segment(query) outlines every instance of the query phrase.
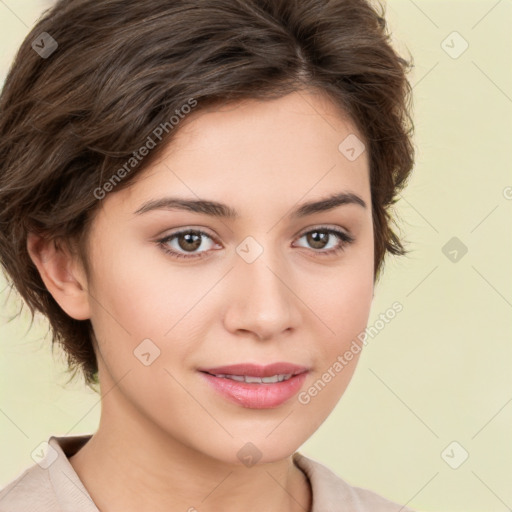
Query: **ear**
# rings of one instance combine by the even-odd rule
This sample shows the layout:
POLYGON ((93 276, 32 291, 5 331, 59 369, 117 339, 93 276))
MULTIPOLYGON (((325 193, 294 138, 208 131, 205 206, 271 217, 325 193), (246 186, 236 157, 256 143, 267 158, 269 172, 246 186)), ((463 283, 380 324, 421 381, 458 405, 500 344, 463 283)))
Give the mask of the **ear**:
POLYGON ((57 244, 54 240, 50 240, 34 233, 29 233, 27 239, 27 249, 31 259, 37 268, 46 287, 60 307, 71 317, 78 320, 90 319, 90 306, 86 274, 78 257, 72 254, 67 244, 57 244))

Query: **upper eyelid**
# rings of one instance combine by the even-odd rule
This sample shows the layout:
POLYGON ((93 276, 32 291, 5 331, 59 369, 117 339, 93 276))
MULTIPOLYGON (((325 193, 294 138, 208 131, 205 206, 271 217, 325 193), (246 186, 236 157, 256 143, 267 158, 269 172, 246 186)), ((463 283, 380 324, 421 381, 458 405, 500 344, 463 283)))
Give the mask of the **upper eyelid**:
POLYGON ((297 236, 300 237, 312 231, 318 230, 319 231, 323 230, 330 231, 341 232, 350 237, 352 236, 349 231, 345 228, 341 228, 340 226, 331 226, 319 224, 320 225, 315 225, 311 227, 303 228, 305 229, 301 230, 297 236))
MULTIPOLYGON (((346 236, 350 241, 354 241, 354 236, 347 230, 338 226, 334 227, 325 225, 317 225, 304 228, 296 236, 295 234, 294 240, 301 238, 305 235, 316 230, 319 231, 325 230, 330 232, 335 235, 339 232, 346 236)), ((159 238, 160 243, 173 238, 181 234, 192 232, 197 232, 206 236, 216 243, 220 243, 219 238, 209 233, 203 228, 185 227, 187 228, 178 228, 177 230, 159 238)), ((345 240, 341 241, 345 243, 345 240)))
MULTIPOLYGON (((340 231, 349 237, 352 237, 349 230, 346 229, 339 226, 331 226, 319 224, 308 227, 301 229, 299 233, 294 236, 297 237, 302 237, 303 235, 316 230, 325 230, 340 231)), ((160 239, 164 239, 169 238, 175 236, 179 234, 187 233, 195 231, 205 235, 213 239, 218 241, 218 237, 215 235, 209 233, 206 228, 200 227, 187 227, 183 228, 176 228, 176 230, 172 232, 160 237, 160 239)))

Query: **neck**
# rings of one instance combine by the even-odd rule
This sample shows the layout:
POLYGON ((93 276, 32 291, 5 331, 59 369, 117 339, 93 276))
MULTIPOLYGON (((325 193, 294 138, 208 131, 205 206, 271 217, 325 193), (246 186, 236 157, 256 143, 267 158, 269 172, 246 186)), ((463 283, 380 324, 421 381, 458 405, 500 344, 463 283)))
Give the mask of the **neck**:
POLYGON ((265 510, 269 512, 308 512, 311 507, 311 491, 308 478, 293 462, 292 456, 273 462, 246 467, 242 464, 233 464, 213 458, 182 443, 132 411, 128 414, 129 406, 121 407, 111 392, 109 396, 110 400, 103 402, 99 428, 82 449, 68 459, 91 496, 98 509, 104 512, 119 510, 134 512, 143 509, 155 512, 185 511, 190 512, 211 512, 221 510, 228 512, 243 510, 247 512, 265 510))

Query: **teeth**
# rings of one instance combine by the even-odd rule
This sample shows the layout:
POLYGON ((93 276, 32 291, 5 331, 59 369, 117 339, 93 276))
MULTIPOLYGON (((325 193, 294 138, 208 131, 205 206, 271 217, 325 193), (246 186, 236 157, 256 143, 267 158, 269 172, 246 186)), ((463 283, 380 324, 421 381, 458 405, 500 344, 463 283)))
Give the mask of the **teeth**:
POLYGON ((292 374, 280 374, 272 376, 266 377, 244 376, 219 374, 215 376, 222 378, 226 378, 240 382, 253 383, 274 383, 281 382, 288 379, 292 377, 292 374))
POLYGON ((230 376, 224 376, 230 378, 233 380, 241 382, 245 382, 243 381, 245 380, 243 376, 232 375, 230 376))

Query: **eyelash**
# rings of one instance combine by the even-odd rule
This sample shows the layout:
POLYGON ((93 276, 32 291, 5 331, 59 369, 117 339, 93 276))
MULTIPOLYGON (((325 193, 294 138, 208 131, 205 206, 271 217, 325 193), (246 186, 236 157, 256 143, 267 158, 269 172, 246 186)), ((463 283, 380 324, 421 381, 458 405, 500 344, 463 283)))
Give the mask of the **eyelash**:
MULTIPOLYGON (((342 231, 332 228, 331 228, 321 226, 303 233, 297 238, 299 239, 311 233, 317 232, 321 232, 337 236, 341 242, 337 247, 324 251, 311 249, 313 252, 318 253, 321 257, 334 255, 344 250, 346 246, 354 242, 356 240, 351 236, 342 231)), ((199 253, 193 253, 188 255, 169 249, 167 244, 173 239, 185 234, 190 234, 203 235, 216 242, 216 240, 205 232, 200 230, 192 229, 186 229, 171 234, 157 241, 160 247, 168 254, 176 258, 184 258, 188 259, 205 257, 206 251, 199 253)))

